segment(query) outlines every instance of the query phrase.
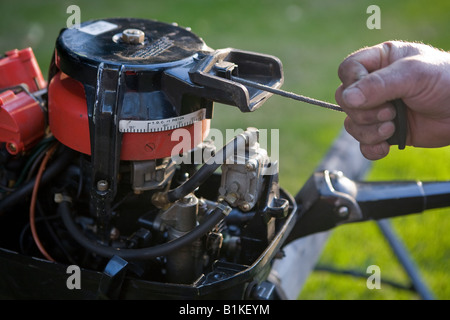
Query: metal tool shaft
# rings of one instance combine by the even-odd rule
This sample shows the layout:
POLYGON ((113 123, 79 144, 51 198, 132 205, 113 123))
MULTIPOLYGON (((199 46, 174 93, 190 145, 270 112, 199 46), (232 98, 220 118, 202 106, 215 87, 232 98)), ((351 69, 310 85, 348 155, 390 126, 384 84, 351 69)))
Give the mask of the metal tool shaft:
POLYGON ((231 80, 242 84, 246 86, 251 87, 285 97, 315 105, 337 111, 344 112, 342 108, 338 105, 319 100, 308 97, 279 89, 272 88, 272 87, 248 80, 234 76, 231 76, 231 80))
MULTIPOLYGON (((315 99, 294 93, 275 88, 252 81, 240 78, 235 76, 231 76, 231 80, 242 84, 246 86, 251 87, 296 100, 341 112, 345 111, 338 105, 315 99)), ((390 102, 392 102, 396 110, 396 116, 394 120, 396 129, 394 133, 387 141, 391 145, 397 145, 400 150, 404 149, 406 145, 406 140, 408 132, 407 114, 407 108, 402 99, 396 99, 390 102)))

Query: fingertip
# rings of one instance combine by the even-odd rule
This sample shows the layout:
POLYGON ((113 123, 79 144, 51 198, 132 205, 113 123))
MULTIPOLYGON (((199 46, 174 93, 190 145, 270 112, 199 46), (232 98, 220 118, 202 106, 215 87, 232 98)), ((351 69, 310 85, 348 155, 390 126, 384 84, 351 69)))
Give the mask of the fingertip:
POLYGON ((381 123, 378 128, 378 132, 380 136, 381 137, 386 139, 392 136, 395 132, 395 125, 393 121, 387 121, 382 123, 381 123))
POLYGON ((361 144, 360 147, 361 152, 366 159, 370 160, 379 160, 385 157, 389 154, 390 149, 390 145, 385 141, 381 142, 382 143, 371 145, 367 145, 361 144))
POLYGON ((342 94, 344 90, 343 84, 342 84, 336 89, 335 94, 335 100, 338 104, 338 105, 342 106, 343 104, 342 94))
POLYGON ((396 111, 392 104, 390 103, 385 107, 381 109, 380 110, 377 115, 377 119, 382 122, 395 120, 394 119, 396 115, 396 111))
POLYGON ((344 127, 348 132, 350 129, 351 125, 353 121, 349 116, 346 116, 345 120, 344 118, 344 127))
POLYGON ((342 93, 342 97, 344 101, 348 106, 355 107, 359 107, 365 104, 366 100, 366 98, 362 91, 357 87, 352 87, 345 89, 342 93))
POLYGON ((359 54, 357 52, 347 57, 339 66, 338 71, 338 76, 341 80, 344 86, 347 87, 359 80, 368 74, 366 68, 362 62, 357 58, 359 54))

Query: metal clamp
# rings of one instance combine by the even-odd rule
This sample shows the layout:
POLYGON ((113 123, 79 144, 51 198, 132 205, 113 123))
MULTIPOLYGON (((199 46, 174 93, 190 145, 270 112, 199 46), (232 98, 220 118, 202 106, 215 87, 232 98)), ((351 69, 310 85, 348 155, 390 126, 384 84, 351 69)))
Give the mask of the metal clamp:
POLYGON ((320 193, 323 200, 332 204, 338 217, 343 219, 339 224, 359 220, 363 218, 361 209, 356 200, 356 186, 351 180, 347 179, 341 171, 332 171, 324 170, 321 175, 316 175, 315 178, 320 193))

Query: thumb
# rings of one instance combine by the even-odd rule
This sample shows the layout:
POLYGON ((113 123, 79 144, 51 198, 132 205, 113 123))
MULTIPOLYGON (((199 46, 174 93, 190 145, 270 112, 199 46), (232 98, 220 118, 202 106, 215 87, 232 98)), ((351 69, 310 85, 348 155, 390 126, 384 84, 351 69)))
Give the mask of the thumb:
POLYGON ((399 98, 403 98, 407 96, 416 77, 413 73, 410 62, 410 58, 404 58, 393 63, 381 69, 369 73, 345 89, 342 93, 342 98, 344 103, 347 107, 360 108, 369 108, 377 106, 389 101, 399 98))

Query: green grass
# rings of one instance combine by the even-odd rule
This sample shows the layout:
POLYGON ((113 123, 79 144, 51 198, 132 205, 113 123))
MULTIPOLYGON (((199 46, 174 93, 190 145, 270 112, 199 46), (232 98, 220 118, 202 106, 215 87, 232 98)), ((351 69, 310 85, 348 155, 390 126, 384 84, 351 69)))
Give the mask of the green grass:
MULTIPOLYGON (((82 20, 121 16, 149 18, 190 27, 214 49, 230 47, 276 55, 283 61, 285 76, 284 89, 334 102, 334 92, 339 84, 336 71, 339 64, 346 55, 361 47, 392 39, 399 39, 424 42, 449 50, 448 34, 450 2, 442 0, 430 2, 420 1, 394 1, 309 0, 301 1, 287 0, 205 1, 168 0, 160 1, 38 1, 23 0, 19 2, 3 1, 0 5, 0 52, 32 45, 44 74, 48 67, 56 37, 69 16, 66 12, 67 5, 76 4, 80 6, 82 20), (366 29, 366 7, 375 3, 381 7, 381 30, 366 29)), ((291 193, 297 193, 341 129, 344 115, 278 97, 273 97, 257 111, 251 114, 242 114, 231 106, 216 105, 213 127, 221 129, 255 127, 280 130, 280 177, 282 186, 291 193)), ((447 209, 393 220, 393 226, 409 250, 425 280, 438 299, 450 299, 450 277, 447 271, 450 261, 450 217, 447 209)), ((383 278, 407 284, 408 279, 375 224, 370 222, 339 227, 333 231, 320 259, 321 264, 364 272, 369 264, 380 265, 383 278)), ((368 179, 375 180, 410 179, 441 180, 450 178, 450 149, 429 150, 408 148, 402 152, 394 150, 388 158, 375 163, 368 179)), ((304 299, 418 299, 416 294, 383 285, 381 290, 368 290, 363 279, 320 272, 313 272, 299 298, 304 299)))

